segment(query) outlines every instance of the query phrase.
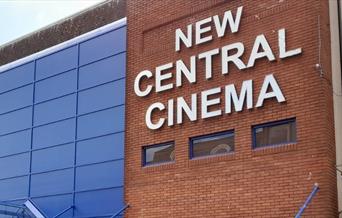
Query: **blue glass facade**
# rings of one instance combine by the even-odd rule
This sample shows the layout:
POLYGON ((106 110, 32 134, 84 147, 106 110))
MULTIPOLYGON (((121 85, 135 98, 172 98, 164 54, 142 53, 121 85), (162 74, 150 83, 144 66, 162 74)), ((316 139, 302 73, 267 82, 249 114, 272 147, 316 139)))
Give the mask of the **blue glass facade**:
POLYGON ((14 66, 1 72, 0 79, 0 201, 19 204, 30 198, 47 216, 52 217, 72 205, 76 207, 60 217, 109 217, 124 206, 123 192, 124 178, 124 149, 125 107, 126 43, 126 22, 121 22, 117 25, 112 25, 99 33, 73 41, 66 46, 14 66))

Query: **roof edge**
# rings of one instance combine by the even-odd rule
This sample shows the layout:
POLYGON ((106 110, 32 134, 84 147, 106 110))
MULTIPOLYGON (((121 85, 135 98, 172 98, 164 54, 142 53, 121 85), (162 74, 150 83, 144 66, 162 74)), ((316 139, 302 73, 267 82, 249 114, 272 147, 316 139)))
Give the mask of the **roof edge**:
POLYGON ((0 47, 0 66, 17 60, 64 42, 76 37, 84 34, 118 20, 126 17, 126 0, 107 0, 75 14, 68 18, 59 21, 43 28, 38 31, 33 32, 7 44, 0 47))
POLYGON ((95 36, 103 34, 112 30, 120 28, 126 25, 127 21, 126 17, 125 17, 118 20, 83 34, 58 44, 27 56, 4 65, 0 66, 0 73, 3 73, 8 70, 27 63, 36 59, 38 59, 44 56, 49 55, 55 52, 66 48, 76 44, 79 42, 87 40, 92 38, 95 36))
POLYGON ((77 17, 82 15, 83 14, 102 6, 103 5, 108 3, 112 0, 106 0, 104 1, 99 3, 91 6, 75 13, 63 18, 57 20, 47 25, 32 31, 19 37, 9 41, 1 45, 0 46, 0 51, 1 49, 16 43, 20 41, 33 35, 38 34, 43 31, 53 27, 54 26, 61 24, 69 20, 77 17))

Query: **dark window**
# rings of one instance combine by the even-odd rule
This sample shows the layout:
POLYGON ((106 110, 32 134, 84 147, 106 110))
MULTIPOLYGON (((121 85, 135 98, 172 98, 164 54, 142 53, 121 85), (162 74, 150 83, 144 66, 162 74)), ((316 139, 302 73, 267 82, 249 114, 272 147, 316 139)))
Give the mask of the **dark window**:
POLYGON ((174 150, 174 142, 169 142, 165 143, 148 146, 143 147, 143 166, 148 165, 163 163, 174 161, 175 157, 174 150))
POLYGON ((256 148, 275 145, 284 144, 295 143, 296 141, 296 123, 295 119, 288 119, 290 120, 286 120, 255 126, 253 128, 253 147, 256 148))
POLYGON ((190 158, 194 158, 199 157, 214 155, 230 153, 234 151, 234 132, 232 131, 228 131, 230 132, 225 132, 196 137, 190 139, 190 158))

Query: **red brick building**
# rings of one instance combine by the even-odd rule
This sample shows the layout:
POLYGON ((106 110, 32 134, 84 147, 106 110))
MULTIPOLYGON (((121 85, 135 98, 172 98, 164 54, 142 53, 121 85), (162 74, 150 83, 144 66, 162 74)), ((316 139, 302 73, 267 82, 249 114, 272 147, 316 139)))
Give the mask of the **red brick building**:
MULTIPOLYGON (((335 157, 334 118, 332 85, 331 48, 331 38, 329 20, 329 5, 334 1, 283 1, 268 0, 260 1, 127 1, 128 35, 128 58, 127 97, 126 164, 125 197, 131 206, 127 213, 129 217, 293 217, 310 193, 315 182, 319 184, 320 190, 305 213, 305 217, 337 217, 337 199, 335 157), (165 124, 157 130, 150 130, 145 123, 145 114, 148 107, 155 102, 160 102, 166 105, 168 100, 183 96, 187 102, 191 102, 191 94, 234 83, 238 94, 244 80, 253 80, 253 104, 255 104, 265 76, 273 73, 287 101, 279 103, 276 99, 265 100, 263 107, 254 107, 248 110, 245 103, 241 112, 223 113, 219 116, 205 119, 200 118, 200 95, 197 96, 198 119, 193 121, 183 114, 183 124, 170 126, 165 124), (270 62, 267 57, 256 60, 253 67, 240 70, 233 64, 229 65, 229 74, 222 75, 221 71, 222 67, 220 54, 212 57, 212 78, 207 80, 205 76, 205 65, 203 60, 196 60, 197 81, 191 85, 185 77, 182 86, 158 93, 154 91, 144 98, 135 95, 133 85, 138 73, 145 69, 153 72, 157 66, 183 59, 188 65, 191 56, 237 42, 242 42, 245 49, 241 59, 246 65, 250 56, 256 36, 264 33, 276 59, 270 62), (216 33, 213 19, 202 26, 211 26, 211 30, 203 34, 203 37, 212 35, 212 40, 186 48, 183 43, 180 52, 175 52, 175 30, 179 28, 186 34, 188 24, 192 24, 195 29, 195 22, 217 15, 222 19, 224 12, 231 10, 234 17, 239 6, 243 6, 239 30, 235 33, 230 32, 219 38, 216 33), (289 119, 295 119, 297 137, 295 141, 281 145, 253 148, 253 126, 289 119), (189 145, 191 138, 220 132, 228 130, 234 132, 234 152, 225 155, 211 156, 204 158, 191 158, 189 145), (175 158, 173 163, 142 167, 142 146, 174 141, 175 158), (279 58, 278 29, 286 28, 286 45, 288 49, 302 48, 302 53, 283 59, 279 58), (322 71, 316 67, 316 63, 322 65, 322 71)), ((224 91, 210 97, 220 98, 221 102, 210 107, 211 111, 224 110, 224 91)), ((163 80, 164 84, 176 83, 175 67, 167 69, 174 76, 170 79, 163 80)), ((156 112, 153 118, 156 123, 160 117, 167 117, 166 110, 156 112)), ((142 80, 142 89, 155 82, 155 77, 142 80)))
MULTIPOLYGON (((261 217, 295 217, 311 193, 310 202, 301 217, 315 217, 326 218, 339 217, 342 210, 342 114, 341 61, 340 57, 341 0, 264 0, 158 1, 133 0, 121 1, 112 0, 79 15, 6 46, 0 47, 1 64, 7 63, 64 41, 127 16, 127 40, 125 89, 124 170, 124 202, 129 205, 125 212, 125 217, 261 217), (313 188, 318 185, 319 190, 313 193, 313 188)), ((73 208, 72 216, 77 218, 77 209, 73 208)))

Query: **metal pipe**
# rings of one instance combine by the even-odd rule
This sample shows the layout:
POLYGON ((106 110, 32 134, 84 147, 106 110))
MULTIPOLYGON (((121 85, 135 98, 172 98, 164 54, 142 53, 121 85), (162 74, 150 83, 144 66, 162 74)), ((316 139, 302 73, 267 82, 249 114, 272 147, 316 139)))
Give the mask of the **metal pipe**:
POLYGON ((5 206, 18 208, 23 209, 25 209, 25 207, 20 205, 13 204, 5 202, 0 202, 0 206, 5 206))
POLYGON ((295 218, 300 218, 306 208, 316 193, 318 192, 319 188, 318 183, 316 183, 315 182, 314 187, 311 193, 310 194, 307 198, 305 202, 296 215, 295 218))
POLYGON ((129 208, 129 204, 126 205, 116 213, 112 216, 109 218, 114 218, 120 214, 125 210, 128 208, 129 208))
MULTIPOLYGON (((339 0, 337 0, 337 4, 338 16, 338 29, 339 35, 340 55, 340 65, 342 68, 342 33, 341 28, 342 24, 341 15, 341 4, 339 0)), ((342 69, 341 72, 342 74, 342 69)))
POLYGON ((0 215, 6 215, 7 218, 7 216, 16 217, 24 218, 28 218, 31 217, 25 214, 21 214, 17 212, 8 211, 4 210, 0 210, 0 215))

